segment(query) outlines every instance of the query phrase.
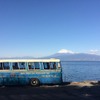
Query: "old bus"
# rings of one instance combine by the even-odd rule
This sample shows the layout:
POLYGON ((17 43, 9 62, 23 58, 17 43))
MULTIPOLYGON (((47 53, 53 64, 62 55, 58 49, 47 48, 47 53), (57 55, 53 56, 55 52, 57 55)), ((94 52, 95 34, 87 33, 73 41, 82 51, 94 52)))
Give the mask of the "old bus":
POLYGON ((62 81, 62 72, 60 64, 60 60, 58 59, 1 59, 0 62, 0 85, 25 85, 29 84, 33 86, 37 86, 41 84, 60 84, 62 81))

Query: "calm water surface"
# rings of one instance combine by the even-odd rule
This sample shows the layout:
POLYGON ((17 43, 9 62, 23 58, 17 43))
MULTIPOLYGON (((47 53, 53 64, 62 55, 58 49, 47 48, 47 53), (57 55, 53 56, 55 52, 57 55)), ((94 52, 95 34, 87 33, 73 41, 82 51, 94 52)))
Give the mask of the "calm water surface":
POLYGON ((95 80, 99 80, 100 82, 100 61, 63 61, 61 62, 62 66, 63 76, 62 74, 63 78, 63 81, 67 82, 68 80, 68 82, 77 81, 82 81, 95 80))

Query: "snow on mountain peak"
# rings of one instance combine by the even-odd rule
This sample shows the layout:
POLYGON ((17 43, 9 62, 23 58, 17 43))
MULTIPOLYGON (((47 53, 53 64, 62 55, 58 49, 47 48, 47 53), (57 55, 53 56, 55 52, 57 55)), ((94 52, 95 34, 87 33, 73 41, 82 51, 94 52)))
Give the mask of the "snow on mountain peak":
POLYGON ((70 50, 62 49, 59 51, 57 52, 60 53, 69 53, 74 54, 74 52, 70 50))

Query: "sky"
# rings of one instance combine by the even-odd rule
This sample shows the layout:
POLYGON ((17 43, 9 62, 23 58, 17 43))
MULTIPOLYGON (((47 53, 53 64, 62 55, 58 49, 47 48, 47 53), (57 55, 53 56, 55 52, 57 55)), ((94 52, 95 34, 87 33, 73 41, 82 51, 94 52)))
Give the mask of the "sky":
POLYGON ((56 53, 61 50, 68 50, 73 52, 86 53, 95 53, 100 54, 100 0, 0 0, 0 57, 9 57, 28 56, 39 57, 51 55, 56 53))

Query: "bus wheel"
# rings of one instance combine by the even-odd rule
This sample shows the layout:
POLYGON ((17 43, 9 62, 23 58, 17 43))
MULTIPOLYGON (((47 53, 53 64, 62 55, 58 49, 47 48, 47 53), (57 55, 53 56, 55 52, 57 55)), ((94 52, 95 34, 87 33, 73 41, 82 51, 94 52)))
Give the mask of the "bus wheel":
POLYGON ((39 86, 39 80, 36 78, 32 78, 30 82, 31 86, 39 86))

